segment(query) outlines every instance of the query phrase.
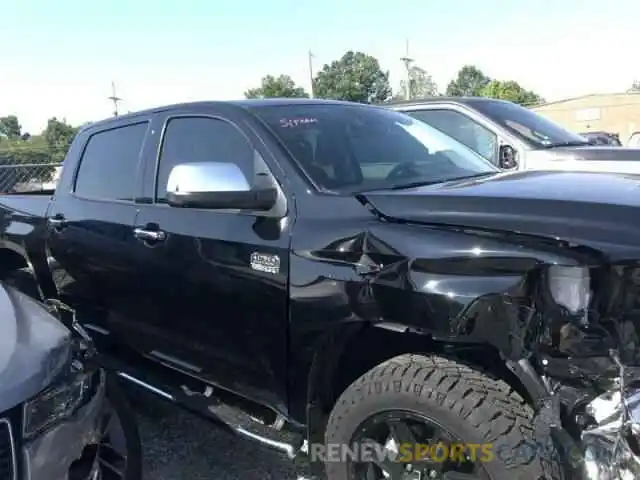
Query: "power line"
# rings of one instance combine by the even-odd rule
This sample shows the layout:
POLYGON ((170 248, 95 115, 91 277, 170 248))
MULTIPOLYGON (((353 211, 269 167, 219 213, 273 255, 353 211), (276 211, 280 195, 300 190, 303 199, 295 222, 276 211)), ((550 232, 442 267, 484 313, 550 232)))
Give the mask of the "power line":
POLYGON ((411 93, 410 89, 411 83, 411 77, 410 73, 411 69, 411 64, 415 60, 409 57, 409 41, 407 38, 406 43, 406 52, 405 56, 399 59, 404 63, 406 70, 406 75, 405 96, 406 100, 411 100, 411 93))
POLYGON ((116 89, 115 82, 113 81, 111 82, 112 90, 112 95, 108 97, 107 98, 113 102, 114 108, 114 116, 118 116, 118 105, 122 100, 122 98, 118 97, 116 94, 116 89))
POLYGON ((310 90, 310 97, 314 99, 314 87, 313 66, 313 60, 314 56, 312 52, 310 50, 308 53, 308 66, 309 70, 310 90))

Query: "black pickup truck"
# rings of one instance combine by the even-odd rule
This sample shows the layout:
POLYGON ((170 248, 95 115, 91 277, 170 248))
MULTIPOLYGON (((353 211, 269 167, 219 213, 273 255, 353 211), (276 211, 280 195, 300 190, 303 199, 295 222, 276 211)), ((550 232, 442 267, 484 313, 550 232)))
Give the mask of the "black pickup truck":
POLYGON ((227 430, 278 449, 292 457, 307 456, 313 472, 335 479, 577 479, 630 478, 639 474, 640 366, 640 178, 621 174, 535 171, 503 172, 462 144, 422 122, 386 108, 320 100, 275 99, 181 104, 113 118, 82 128, 70 148, 55 193, 0 196, 0 256, 4 278, 34 295, 54 298, 76 310, 77 319, 93 333, 104 363, 123 379, 208 418, 227 430))

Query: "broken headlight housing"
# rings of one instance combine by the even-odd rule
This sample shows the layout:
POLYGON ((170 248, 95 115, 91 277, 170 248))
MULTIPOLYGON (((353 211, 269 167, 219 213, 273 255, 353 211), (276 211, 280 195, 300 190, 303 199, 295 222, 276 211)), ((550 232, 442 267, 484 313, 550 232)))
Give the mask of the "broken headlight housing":
POLYGON ((548 267, 547 276, 547 284, 549 291, 551 297, 556 304, 564 308, 571 314, 580 314, 588 309, 591 297, 590 276, 589 268, 584 266, 565 266, 553 265, 548 267))
POLYGON ((23 434, 25 438, 32 437, 52 427, 56 424, 70 417, 85 404, 87 399, 93 395, 94 389, 95 372, 86 372, 82 371, 69 376, 56 385, 44 391, 24 404, 23 411, 23 434))

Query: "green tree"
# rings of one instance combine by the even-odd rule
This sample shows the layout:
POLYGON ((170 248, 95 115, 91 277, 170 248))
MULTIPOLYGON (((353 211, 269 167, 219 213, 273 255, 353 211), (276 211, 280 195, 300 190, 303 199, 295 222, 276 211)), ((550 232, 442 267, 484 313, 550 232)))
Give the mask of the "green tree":
POLYGON ((20 138, 22 133, 22 128, 19 122, 17 117, 14 115, 10 115, 6 116, 0 117, 0 137, 5 137, 9 139, 13 139, 20 138))
POLYGON ((74 127, 54 117, 48 120, 46 129, 39 135, 30 135, 26 133, 22 135, 16 135, 15 122, 10 120, 9 124, 14 126, 11 135, 5 135, 9 137, 0 143, 0 192, 13 191, 33 188, 33 181, 36 188, 40 188, 41 182, 48 182, 52 180, 56 167, 64 158, 71 142, 77 131, 74 127))
POLYGON ((47 126, 42 134, 45 140, 51 155, 51 163, 58 163, 62 162, 71 143, 78 130, 77 128, 70 125, 63 120, 59 120, 54 116, 47 121, 47 126))
POLYGON ((382 70, 377 59, 362 52, 347 51, 341 58, 323 66, 314 79, 314 92, 318 97, 364 103, 381 103, 387 101, 391 96, 391 88, 389 82, 389 73, 382 70))
POLYGON ((450 96, 480 96, 483 89, 490 83, 491 79, 483 73, 480 69, 473 65, 464 65, 458 72, 455 79, 449 83, 446 90, 446 94, 450 96))
POLYGON ((536 93, 525 89, 515 81, 506 81, 492 80, 484 87, 480 93, 481 96, 506 100, 526 106, 542 103, 543 99, 536 93))
MULTIPOLYGON (((409 71, 410 93, 410 99, 422 99, 438 95, 438 89, 437 85, 430 74, 425 70, 417 66, 412 66, 409 71)), ((400 81, 401 93, 402 91, 406 98, 406 88, 407 80, 400 81)))
POLYGON ((262 78, 260 87, 251 89, 245 92, 245 98, 275 98, 279 97, 300 98, 308 98, 309 96, 304 88, 297 86, 291 77, 287 75, 282 75, 275 77, 271 75, 268 75, 262 78))

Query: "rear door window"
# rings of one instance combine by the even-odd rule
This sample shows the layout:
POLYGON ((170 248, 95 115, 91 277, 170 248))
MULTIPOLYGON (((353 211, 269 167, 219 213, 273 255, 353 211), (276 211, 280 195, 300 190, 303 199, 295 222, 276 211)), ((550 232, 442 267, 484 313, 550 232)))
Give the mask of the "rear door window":
POLYGON ((95 133, 89 138, 81 158, 74 189, 75 194, 85 198, 122 201, 133 201, 136 193, 137 170, 148 123, 144 122, 115 128, 95 133))

